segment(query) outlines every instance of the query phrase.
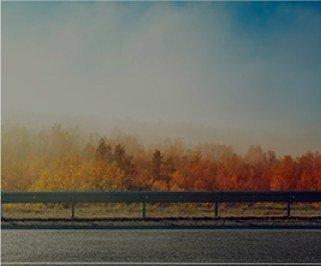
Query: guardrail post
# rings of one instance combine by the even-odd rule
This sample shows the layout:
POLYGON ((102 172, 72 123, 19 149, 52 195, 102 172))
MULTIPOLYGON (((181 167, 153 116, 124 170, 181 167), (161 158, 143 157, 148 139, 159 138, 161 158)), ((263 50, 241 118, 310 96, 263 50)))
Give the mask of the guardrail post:
POLYGON ((289 200, 287 203, 287 216, 290 217, 291 207, 291 203, 289 200))
POLYGON ((146 217, 146 205, 145 201, 143 201, 142 210, 142 218, 145 219, 146 217))
POLYGON ((218 202, 215 202, 214 205, 214 209, 215 217, 219 216, 218 215, 218 202))
POLYGON ((71 204, 71 218, 74 219, 75 217, 75 204, 73 201, 71 204))

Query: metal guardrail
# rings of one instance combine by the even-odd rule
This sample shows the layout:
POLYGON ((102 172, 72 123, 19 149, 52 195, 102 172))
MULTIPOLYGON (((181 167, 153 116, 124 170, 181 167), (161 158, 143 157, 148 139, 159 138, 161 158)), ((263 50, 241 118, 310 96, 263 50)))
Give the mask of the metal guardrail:
POLYGON ((146 218, 146 203, 214 203, 214 215, 218 217, 218 203, 245 203, 268 202, 283 202, 287 204, 287 216, 290 216, 291 208, 291 203, 300 202, 321 202, 321 191, 289 191, 285 192, 281 191, 267 192, 151 192, 139 191, 137 192, 1 192, 1 200, 2 204, 31 203, 65 203, 71 205, 71 217, 75 218, 75 205, 78 203, 142 203, 142 217, 146 218))

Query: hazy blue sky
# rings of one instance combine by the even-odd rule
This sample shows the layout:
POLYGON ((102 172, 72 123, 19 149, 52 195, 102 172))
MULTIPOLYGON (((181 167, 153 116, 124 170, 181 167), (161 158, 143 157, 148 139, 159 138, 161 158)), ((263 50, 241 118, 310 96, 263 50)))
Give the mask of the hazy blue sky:
POLYGON ((103 117, 129 117, 140 120, 155 121, 160 120, 173 122, 182 121, 219 127, 227 127, 289 131, 302 129, 321 130, 321 3, 275 3, 231 3, 188 2, 184 3, 110 2, 2 2, 2 51, 4 70, 2 93, 2 111, 21 111, 58 114, 97 115, 103 117))

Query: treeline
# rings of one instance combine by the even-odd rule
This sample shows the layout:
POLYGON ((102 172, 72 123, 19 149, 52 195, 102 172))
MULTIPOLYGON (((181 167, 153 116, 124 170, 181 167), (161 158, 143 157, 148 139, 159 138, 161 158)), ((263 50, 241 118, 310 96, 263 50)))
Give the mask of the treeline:
POLYGON ((249 190, 267 191, 272 190, 321 190, 321 155, 316 152, 308 152, 296 158, 289 155, 278 158, 274 151, 263 151, 260 146, 251 146, 245 155, 237 155, 230 146, 207 143, 203 143, 193 147, 186 147, 181 140, 168 140, 163 143, 152 148, 143 146, 137 137, 120 133, 108 138, 101 138, 97 135, 84 136, 77 128, 65 130, 59 125, 55 125, 49 130, 44 130, 37 132, 19 126, 3 128, 2 139, 2 191, 103 191, 136 190, 174 191, 238 190, 242 191, 249 190))

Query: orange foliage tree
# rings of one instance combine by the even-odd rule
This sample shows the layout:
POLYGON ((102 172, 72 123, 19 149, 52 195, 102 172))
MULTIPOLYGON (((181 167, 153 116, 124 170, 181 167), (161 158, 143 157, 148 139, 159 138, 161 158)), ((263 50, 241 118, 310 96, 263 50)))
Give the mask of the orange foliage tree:
POLYGON ((2 191, 111 191, 122 190, 187 191, 230 191, 235 190, 244 191, 255 190, 259 191, 280 190, 321 190, 321 155, 317 152, 308 152, 296 158, 289 155, 278 158, 274 151, 265 151, 259 146, 251 146, 247 152, 243 155, 236 154, 230 146, 208 143, 202 143, 193 147, 184 145, 182 140, 167 140, 163 143, 152 148, 142 145, 135 136, 120 134, 116 136, 100 138, 96 135, 85 136, 76 128, 64 129, 59 125, 55 125, 49 130, 37 131, 18 126, 4 128, 2 138, 2 191))

